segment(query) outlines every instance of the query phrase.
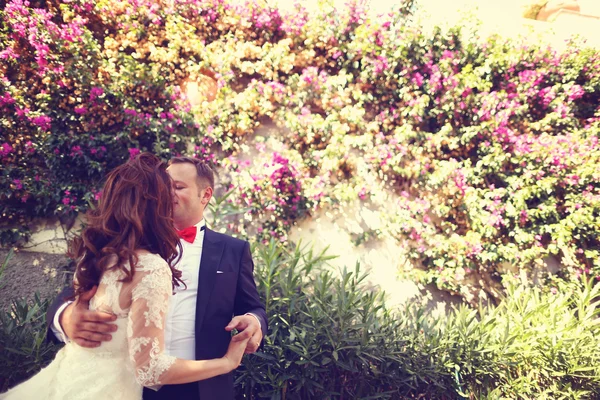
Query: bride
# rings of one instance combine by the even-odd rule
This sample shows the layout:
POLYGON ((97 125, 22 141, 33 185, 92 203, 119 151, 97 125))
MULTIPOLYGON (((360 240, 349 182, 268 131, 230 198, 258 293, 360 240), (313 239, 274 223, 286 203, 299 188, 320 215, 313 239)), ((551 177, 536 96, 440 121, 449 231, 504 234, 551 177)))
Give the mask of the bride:
POLYGON ((98 284, 98 289, 90 304, 89 308, 115 314, 118 328, 112 340, 92 349, 80 347, 74 342, 67 343, 50 364, 35 376, 0 396, 0 400, 45 399, 121 399, 126 400, 141 399, 143 386, 157 390, 162 385, 194 382, 230 372, 240 364, 248 340, 231 343, 224 357, 210 360, 183 360, 165 354, 164 337, 165 318, 174 285, 181 285, 181 272, 174 268, 180 243, 172 221, 171 181, 163 163, 156 157, 148 153, 144 153, 113 170, 107 177, 98 208, 88 213, 87 227, 83 231, 81 237, 73 242, 70 251, 78 260, 74 281, 76 297, 98 284))

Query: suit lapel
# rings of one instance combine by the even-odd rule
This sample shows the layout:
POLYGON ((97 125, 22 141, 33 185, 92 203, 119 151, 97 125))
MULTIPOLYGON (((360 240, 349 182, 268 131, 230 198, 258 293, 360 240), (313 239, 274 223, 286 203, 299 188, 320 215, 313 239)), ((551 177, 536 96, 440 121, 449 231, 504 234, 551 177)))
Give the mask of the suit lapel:
POLYGON ((196 309, 196 314, 195 323, 197 332, 201 329, 209 300, 213 290, 216 278, 216 273, 220 264, 224 248, 224 242, 221 241, 216 233, 206 227, 205 231, 199 271, 199 282, 196 309))

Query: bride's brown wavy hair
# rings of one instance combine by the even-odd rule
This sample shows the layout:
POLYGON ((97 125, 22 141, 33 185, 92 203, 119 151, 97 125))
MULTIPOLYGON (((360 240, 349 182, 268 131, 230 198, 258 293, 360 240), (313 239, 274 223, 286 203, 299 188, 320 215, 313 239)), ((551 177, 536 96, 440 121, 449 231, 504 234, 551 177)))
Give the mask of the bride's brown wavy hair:
POLYGON ((107 269, 118 268, 124 272, 123 282, 131 281, 138 261, 136 251, 145 250, 158 255, 168 262, 172 272, 173 285, 178 286, 181 282, 181 272, 174 267, 180 256, 181 245, 173 223, 173 199, 171 179, 166 171, 166 164, 157 157, 149 153, 142 153, 109 173, 103 188, 98 207, 87 213, 87 224, 80 237, 76 237, 70 244, 69 255, 77 260, 74 284, 76 297, 98 284, 103 274, 107 269), (127 261, 132 269, 124 267, 127 261))

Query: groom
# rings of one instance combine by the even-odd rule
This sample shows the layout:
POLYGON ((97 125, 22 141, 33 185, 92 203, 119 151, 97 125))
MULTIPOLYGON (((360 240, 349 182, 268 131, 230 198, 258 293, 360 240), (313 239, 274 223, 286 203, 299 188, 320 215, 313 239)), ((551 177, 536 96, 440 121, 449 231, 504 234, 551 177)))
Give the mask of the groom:
MULTIPOLYGON (((175 197, 174 204, 174 222, 182 237, 181 242, 183 250, 182 257, 176 267, 182 271, 182 277, 187 286, 176 288, 170 303, 165 332, 165 343, 168 354, 184 359, 208 359, 221 357, 225 354, 230 340, 243 340, 250 337, 245 353, 252 353, 257 350, 267 330, 267 319, 265 309, 259 298, 253 276, 253 263, 248 242, 218 233, 206 228, 203 213, 213 194, 214 178, 212 170, 204 163, 194 158, 176 157, 171 160, 167 170, 173 180, 175 197), (232 338, 230 332, 234 329, 242 332, 232 338)), ((103 313, 88 310, 88 302, 95 292, 91 291, 74 303, 63 303, 63 299, 71 294, 64 291, 49 309, 47 320, 52 322, 48 335, 50 339, 64 341, 71 339, 83 347, 98 347, 100 343, 111 339, 110 332, 116 331, 116 325, 110 323, 116 317, 103 313)), ((233 374, 229 373, 206 380, 184 385, 167 385, 156 392, 144 388, 144 400, 189 399, 211 400, 234 399, 233 374)))

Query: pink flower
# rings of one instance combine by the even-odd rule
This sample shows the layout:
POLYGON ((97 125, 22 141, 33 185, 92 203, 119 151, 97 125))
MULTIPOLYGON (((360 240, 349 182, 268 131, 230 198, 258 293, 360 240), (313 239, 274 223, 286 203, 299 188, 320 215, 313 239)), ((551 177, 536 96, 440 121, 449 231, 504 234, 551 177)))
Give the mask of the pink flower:
POLYGON ((520 213, 520 222, 523 226, 528 220, 528 214, 526 210, 522 210, 520 213))
POLYGON ((467 188, 466 179, 462 171, 461 170, 457 170, 455 175, 454 178, 454 182, 456 186, 460 191, 463 196, 465 195, 465 189, 467 188))
POLYGON ((17 106, 16 108, 16 112, 17 116, 21 119, 26 116, 30 112, 29 108, 21 108, 17 106))
POLYGON ((75 107, 74 109, 75 113, 79 114, 81 115, 86 113, 87 111, 86 107, 82 107, 84 106, 80 107, 75 107))
POLYGON ((15 184, 17 190, 19 190, 23 188, 21 180, 17 179, 15 179, 14 181, 13 179, 13 184, 15 184))
POLYGON ((389 65, 387 57, 381 55, 377 57, 377 58, 374 62, 374 71, 376 75, 381 74, 381 73, 389 68, 389 65))
POLYGON ((93 87, 90 92, 90 95, 89 100, 92 101, 96 100, 96 99, 104 94, 104 90, 102 88, 98 87, 93 87))
POLYGON ((0 52, 0 59, 13 59, 15 60, 19 58, 20 56, 15 52, 13 48, 9 46, 4 50, 0 52))
POLYGON ((409 236, 410 238, 410 239, 418 241, 421 240, 421 236, 420 233, 418 233, 416 229, 413 228, 409 236))
POLYGON ((263 143, 257 143, 255 147, 256 147, 256 149, 260 152, 264 152, 266 148, 266 145, 263 143))
POLYGON ((11 153, 13 151, 13 147, 8 143, 4 142, 0 148, 0 157, 4 157, 11 153))
POLYGON ((140 154, 140 150, 137 148, 130 148, 129 151, 130 159, 132 159, 139 154, 140 154))
POLYGON ((45 130, 51 129, 50 128, 51 118, 45 115, 41 115, 30 119, 32 120, 31 121, 31 122, 41 128, 45 130))
POLYGON ((555 112, 559 114, 560 114, 561 118, 566 118, 570 110, 568 106, 563 103, 559 103, 555 108, 555 112))
POLYGON ((518 74, 520 82, 523 83, 532 83, 532 86, 536 86, 540 83, 541 83, 544 78, 544 76, 540 72, 533 70, 526 70, 521 72, 518 74))
POLYGON ((8 105, 13 104, 15 100, 14 100, 9 92, 5 92, 1 97, 0 95, 0 106, 8 105))
POLYGON ((547 87, 542 89, 541 89, 538 94, 540 98, 541 96, 543 106, 547 108, 554 99, 555 99, 556 95, 554 91, 551 87, 547 87))
POLYGON ((361 200, 365 200, 367 196, 367 191, 365 187, 364 187, 359 191, 358 196, 361 200))
POLYGON ((469 257, 473 257, 479 254, 483 251, 483 248, 481 244, 479 243, 475 244, 472 244, 470 248, 467 252, 467 256, 469 257))
POLYGON ((567 92, 568 100, 570 101, 574 101, 584 96, 585 94, 585 90, 579 85, 572 85, 567 92))
POLYGON ((412 78, 412 83, 416 85, 417 86, 421 87, 424 81, 424 79, 422 75, 418 72, 414 74, 412 78))
POLYGON ((27 141, 25 144, 26 151, 30 154, 33 154, 35 151, 35 149, 32 142, 31 141, 27 141))

